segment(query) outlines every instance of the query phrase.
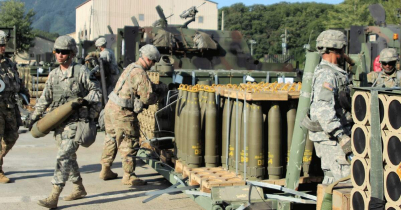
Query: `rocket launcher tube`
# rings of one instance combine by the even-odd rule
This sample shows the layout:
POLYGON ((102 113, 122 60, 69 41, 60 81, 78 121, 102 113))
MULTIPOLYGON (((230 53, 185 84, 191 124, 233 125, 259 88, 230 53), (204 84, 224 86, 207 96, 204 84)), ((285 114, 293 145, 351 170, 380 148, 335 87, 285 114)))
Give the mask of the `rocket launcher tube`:
POLYGON ((76 99, 72 100, 61 106, 55 109, 51 112, 47 114, 41 119, 32 126, 32 128, 31 133, 34 138, 38 138, 46 136, 49 132, 65 121, 68 117, 72 115, 75 111, 73 107, 73 104, 77 103, 81 106, 84 101, 81 97, 76 99))
POLYGON ((291 146, 289 162, 287 169, 286 178, 286 187, 292 189, 298 189, 300 173, 302 166, 302 162, 305 149, 307 130, 302 129, 300 125, 300 121, 304 118, 310 106, 310 101, 312 85, 313 75, 315 68, 320 62, 320 55, 316 52, 307 52, 306 57, 306 61, 305 68, 302 81, 302 86, 300 95, 298 105, 291 146))

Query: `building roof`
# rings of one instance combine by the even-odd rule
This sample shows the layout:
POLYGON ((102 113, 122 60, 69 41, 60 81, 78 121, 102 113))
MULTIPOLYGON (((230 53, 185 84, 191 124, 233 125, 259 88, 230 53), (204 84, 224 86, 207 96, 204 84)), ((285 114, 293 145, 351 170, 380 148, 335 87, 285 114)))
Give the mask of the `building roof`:
POLYGON ((208 0, 204 0, 215 4, 219 4, 218 3, 213 1, 208 0))
POLYGON ((40 35, 35 35, 35 38, 40 38, 47 41, 52 42, 53 42, 54 44, 55 40, 50 39, 40 35))
POLYGON ((87 3, 91 1, 92 0, 86 0, 86 1, 77 6, 76 9, 87 3))

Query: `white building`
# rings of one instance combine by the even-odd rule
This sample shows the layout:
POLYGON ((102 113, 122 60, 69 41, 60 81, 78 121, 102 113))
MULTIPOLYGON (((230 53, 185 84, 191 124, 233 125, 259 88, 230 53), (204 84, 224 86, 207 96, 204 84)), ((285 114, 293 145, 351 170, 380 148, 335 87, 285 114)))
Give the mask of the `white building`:
POLYGON ((181 25, 189 19, 181 19, 179 14, 193 6, 199 6, 205 2, 205 4, 198 8, 198 11, 195 22, 191 23, 188 27, 191 28, 195 28, 217 30, 218 26, 218 12, 217 3, 206 0, 88 0, 76 8, 76 26, 77 40, 81 39, 92 40, 102 35, 110 33, 107 27, 109 24, 115 34, 118 28, 122 28, 127 25, 133 25, 130 17, 135 16, 140 26, 151 26, 155 21, 160 19, 155 8, 158 4, 161 6, 166 17, 175 14, 167 19, 168 24, 181 25))

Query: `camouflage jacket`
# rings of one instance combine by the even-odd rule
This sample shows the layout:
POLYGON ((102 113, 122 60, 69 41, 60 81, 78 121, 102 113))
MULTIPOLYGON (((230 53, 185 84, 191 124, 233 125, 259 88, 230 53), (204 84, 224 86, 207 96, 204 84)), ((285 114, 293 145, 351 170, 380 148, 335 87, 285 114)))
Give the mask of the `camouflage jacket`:
POLYGON ((154 86, 150 80, 145 70, 142 69, 140 63, 136 62, 137 63, 132 63, 126 67, 126 68, 122 73, 117 82, 112 94, 116 94, 119 98, 123 100, 132 101, 137 98, 144 104, 149 105, 153 104, 157 102, 157 94, 154 92, 153 87, 154 86))
POLYGON ((104 50, 100 52, 100 58, 101 58, 109 63, 110 71, 111 74, 115 75, 119 74, 119 70, 117 64, 115 56, 113 51, 107 48, 104 49, 104 50))
POLYGON ((29 91, 24 85, 23 81, 20 79, 18 71, 16 65, 8 58, 2 58, 0 57, 1 66, 0 73, 0 79, 4 82, 5 86, 5 89, 1 92, 0 93, 0 103, 4 103, 7 107, 12 108, 15 106, 16 102, 16 94, 21 93, 25 94, 28 98, 29 96, 29 91))
MULTIPOLYGON (((322 60, 320 64, 316 67, 313 78, 311 98, 310 115, 311 120, 319 122, 323 130, 322 132, 315 132, 309 131, 309 136, 312 141, 321 141, 337 140, 333 137, 342 132, 346 134, 350 134, 345 128, 345 122, 344 120, 346 112, 339 104, 338 97, 339 90, 346 87, 349 83, 346 71, 331 63, 324 60, 322 60)), ((336 145, 335 141, 331 144, 336 145)))
POLYGON ((401 87, 401 72, 400 70, 396 70, 390 75, 386 74, 384 71, 378 72, 371 72, 367 74, 368 83, 372 83, 372 87, 384 87, 388 88, 397 87, 401 87))
POLYGON ((50 72, 42 94, 35 106, 35 110, 32 115, 32 119, 36 120, 43 114, 48 107, 52 110, 65 103, 70 99, 78 97, 81 97, 85 99, 90 103, 89 108, 85 107, 81 108, 70 117, 68 121, 75 121, 79 119, 83 119, 88 118, 92 119, 96 118, 102 106, 101 101, 100 85, 98 81, 90 76, 90 71, 85 66, 74 63, 72 63, 67 70, 63 71, 58 67, 50 72), (63 96, 59 101, 53 100, 56 93, 60 93, 61 91, 63 96))

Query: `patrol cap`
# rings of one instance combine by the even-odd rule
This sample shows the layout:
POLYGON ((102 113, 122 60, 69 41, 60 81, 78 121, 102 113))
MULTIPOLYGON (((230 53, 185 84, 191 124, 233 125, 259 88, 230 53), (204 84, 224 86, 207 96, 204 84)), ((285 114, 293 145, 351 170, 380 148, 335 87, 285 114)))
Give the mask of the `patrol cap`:
POLYGON ((97 47, 100 47, 106 45, 107 42, 105 38, 103 37, 101 37, 97 39, 95 43, 96 48, 97 47))
POLYGON ((0 44, 7 44, 7 35, 4 31, 0 30, 0 44))
POLYGON ((150 44, 147 44, 145 45, 139 49, 140 55, 140 57, 142 57, 144 56, 156 62, 158 62, 159 61, 161 56, 158 50, 155 46, 150 44))
POLYGON ((345 34, 340 31, 336 30, 326 30, 321 33, 317 38, 316 42, 316 47, 320 54, 321 53, 325 53, 327 50, 327 48, 341 49, 345 46, 347 45, 347 39, 345 35, 345 34))
POLYGON ((379 61, 382 62, 386 62, 397 61, 398 59, 398 52, 397 54, 396 49, 392 48, 387 48, 383 49, 380 53, 379 61))
POLYGON ((54 50, 58 49, 63 50, 70 50, 74 52, 74 54, 77 54, 77 45, 75 41, 72 37, 65 35, 57 38, 54 45, 54 50))

